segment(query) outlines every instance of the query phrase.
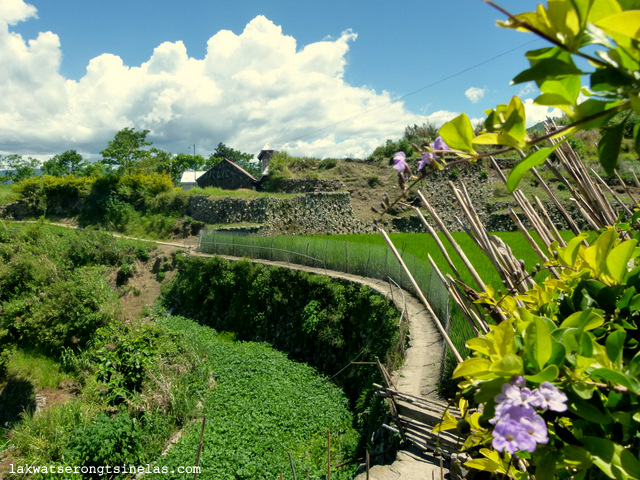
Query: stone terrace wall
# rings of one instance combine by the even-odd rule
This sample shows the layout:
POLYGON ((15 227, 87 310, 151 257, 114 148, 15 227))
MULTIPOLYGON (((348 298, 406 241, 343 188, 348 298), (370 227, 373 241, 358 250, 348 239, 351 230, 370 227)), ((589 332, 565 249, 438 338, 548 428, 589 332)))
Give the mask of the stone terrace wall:
POLYGON ((307 193, 287 199, 266 197, 249 200, 233 198, 214 199, 204 196, 193 196, 189 206, 189 215, 195 220, 215 224, 260 223, 259 233, 264 235, 281 234, 338 234, 374 231, 374 226, 355 218, 348 193, 344 192, 335 193, 307 193))

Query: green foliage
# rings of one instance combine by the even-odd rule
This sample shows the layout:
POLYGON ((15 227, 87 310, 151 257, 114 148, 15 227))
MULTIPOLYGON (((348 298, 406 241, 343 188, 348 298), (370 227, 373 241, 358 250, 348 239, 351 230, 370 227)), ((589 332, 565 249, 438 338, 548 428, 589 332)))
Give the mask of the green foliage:
POLYGON ((142 148, 151 144, 151 142, 146 141, 146 137, 150 130, 145 130, 138 132, 131 128, 125 128, 116 133, 114 139, 110 141, 107 148, 100 152, 103 157, 104 163, 120 167, 125 173, 130 173, 133 167, 134 167, 150 154, 142 148))
POLYGON ((84 161, 82 156, 75 150, 70 150, 55 156, 49 160, 43 163, 41 168, 44 174, 58 177, 67 175, 68 174, 72 174, 76 175, 81 173, 86 164, 84 161))
POLYGON ((402 138, 401 140, 395 141, 388 139, 384 145, 376 148, 368 158, 392 158, 397 152, 402 151, 409 157, 413 156, 416 153, 415 150, 411 144, 411 141, 406 138, 402 138))
MULTIPOLYGON (((173 308, 175 312, 195 319, 218 330, 233 331, 239 340, 253 340, 268 341, 276 348, 289 352, 293 358, 310 363, 330 376, 343 368, 360 352, 363 359, 385 358, 398 342, 397 312, 391 303, 368 289, 351 283, 287 269, 279 269, 249 262, 229 262, 218 257, 209 259, 185 257, 179 257, 177 261, 178 271, 173 281, 165 290, 163 296, 165 306, 173 308)), ((336 380, 354 400, 378 372, 368 366, 359 366, 344 373, 336 380)))
POLYGON ((30 157, 26 159, 19 155, 15 155, 0 156, 0 182, 5 183, 11 182, 14 183, 19 182, 27 178, 34 176, 39 165, 38 160, 30 157))
POLYGON ((253 155, 249 153, 244 153, 227 146, 224 143, 220 142, 216 148, 216 149, 206 161, 206 168, 210 168, 219 162, 223 159, 227 159, 242 168, 254 177, 259 179, 261 175, 261 167, 258 162, 253 161, 253 155))
MULTIPOLYGON (((78 428, 73 435, 69 446, 65 452, 66 460, 73 464, 86 466, 125 465, 137 465, 142 463, 142 438, 143 432, 141 427, 135 418, 131 418, 125 410, 111 417, 101 413, 97 415, 92 423, 82 428, 78 428)), ((100 475, 95 475, 90 477, 99 479, 100 475)))
MULTIPOLYGON (((637 243, 640 235, 635 231, 631 238, 621 237, 616 228, 607 228, 588 246, 583 245, 588 235, 583 234, 569 241, 566 248, 551 247, 557 249, 557 257, 550 262, 560 273, 559 279, 551 278, 534 287, 526 294, 517 297, 526 307, 519 306, 514 298, 507 296, 496 301, 490 289, 482 302, 500 309, 507 318, 486 335, 469 340, 467 345, 475 354, 457 367, 453 377, 463 378, 462 398, 483 404, 485 414, 491 415, 495 408, 495 397, 513 375, 524 376, 530 389, 551 381, 568 397, 566 412, 544 412, 550 439, 548 443, 539 445, 532 456, 524 456, 530 475, 544 467, 548 478, 573 478, 579 474, 583 478, 640 478, 638 417, 640 413, 640 386, 637 379, 638 348, 639 274, 637 243)), ((464 444, 467 449, 475 450, 490 442, 492 429, 482 425, 480 413, 468 413, 472 434, 464 444)), ((506 470, 511 456, 490 457, 498 462, 490 471, 506 470)), ((620 225, 626 233, 628 227, 620 225)))
POLYGON ((521 100, 516 95, 506 104, 497 105, 495 109, 488 110, 483 130, 477 135, 465 114, 443 125, 439 133, 450 148, 463 159, 473 160, 518 149, 529 150, 528 157, 512 171, 508 184, 510 190, 516 188, 526 171, 542 162, 554 151, 547 146, 537 150, 532 147, 552 138, 563 142, 575 136, 579 131, 603 127, 621 111, 626 115, 604 129, 597 149, 600 163, 609 175, 617 167, 623 138, 634 139, 637 152, 640 152, 640 128, 636 128, 640 112, 639 83, 637 73, 640 69, 637 26, 638 16, 635 3, 610 0, 605 2, 565 0, 555 0, 546 7, 539 5, 536 11, 513 15, 492 2, 488 2, 509 17, 501 26, 532 33, 549 42, 552 46, 532 51, 525 54, 531 67, 516 75, 512 83, 535 82, 541 93, 533 103, 562 110, 570 122, 556 131, 531 139, 525 129, 525 111, 521 100), (497 145, 504 148, 497 151, 476 153, 474 145, 497 145), (575 58, 587 59, 590 70, 584 71, 576 66, 575 58), (589 84, 588 88, 582 88, 584 75, 589 84), (578 98, 581 92, 589 98, 585 101, 578 98))
MULTIPOLYGON (((209 367, 215 374, 216 385, 204 404, 207 421, 201 459, 203 477, 214 474, 220 478, 274 479, 284 472, 286 478, 291 478, 288 453, 292 453, 296 470, 302 477, 308 469, 310 478, 319 479, 326 475, 326 445, 327 429, 331 431, 331 452, 333 465, 349 460, 354 456, 358 438, 352 426, 353 418, 344 394, 321 377, 309 366, 289 360, 286 355, 263 344, 247 342, 232 342, 219 338, 213 330, 181 317, 167 317, 162 323, 177 331, 183 332, 205 353, 209 367)), ((175 465, 192 465, 200 435, 201 423, 197 422, 186 429, 180 442, 173 447, 167 456, 159 459, 158 466, 167 466, 169 470, 175 470, 175 465)), ((355 466, 351 465, 340 469, 332 468, 332 478, 340 479, 353 478, 355 466)), ((165 479, 183 478, 176 473, 150 476, 165 479)))

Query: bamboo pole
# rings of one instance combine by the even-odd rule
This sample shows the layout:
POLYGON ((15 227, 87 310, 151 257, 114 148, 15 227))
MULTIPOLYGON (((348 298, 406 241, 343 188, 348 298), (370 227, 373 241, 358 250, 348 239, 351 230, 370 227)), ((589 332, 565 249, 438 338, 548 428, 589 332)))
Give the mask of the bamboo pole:
POLYGON ((599 182, 603 185, 619 204, 627 213, 630 216, 634 215, 626 205, 606 183, 595 171, 592 167, 591 170, 593 174, 599 182))
POLYGON ((198 475, 198 469, 200 461, 201 453, 203 445, 203 441, 204 433, 206 422, 206 417, 207 416, 203 417, 201 433, 199 442, 197 450, 197 454, 196 458, 194 475, 193 480, 196 480, 198 475))
POLYGON ((288 452, 289 459, 292 472, 293 476, 293 480, 297 480, 296 472, 292 456, 291 452, 288 452))
POLYGON ((541 213, 545 221, 546 219, 547 226, 553 238, 558 242, 559 246, 564 247, 566 246, 566 242, 564 241, 547 211, 542 202, 536 195, 532 195, 535 201, 537 206, 541 213))
POLYGON ((327 429, 327 480, 331 480, 331 440, 330 429, 327 429))
POLYGON ((442 273, 430 254, 428 254, 428 259, 432 267, 447 290, 465 317, 468 323, 476 335, 481 331, 486 334, 488 330, 484 322, 473 307, 471 307, 476 305, 468 301, 468 298, 459 291, 455 282, 449 282, 442 273))
POLYGON ((428 222, 420 210, 416 207, 412 207, 425 227, 426 227, 429 234, 431 235, 439 249, 440 250, 449 266, 459 280, 462 280, 461 277, 444 245, 437 234, 437 233, 433 228, 428 222))
POLYGON ((621 184, 627 194, 630 198, 633 204, 638 205, 638 203, 634 197, 631 193, 628 187, 624 181, 619 174, 617 170, 614 170, 614 173, 617 178, 621 184))
POLYGON ((414 278, 408 269, 388 235, 384 230, 379 228, 379 230, 390 249, 400 264, 401 267, 404 271, 415 290, 418 297, 425 307, 428 312, 436 321, 434 322, 443 337, 444 340, 451 350, 458 363, 461 363, 463 360, 432 308, 417 284, 414 278))
POLYGON ((486 291, 486 285, 473 266, 466 255, 444 224, 433 208, 421 192, 418 189, 417 193, 428 212, 437 224, 439 229, 445 236, 463 262, 476 284, 482 291, 486 291))
POLYGON ((560 201, 555 193, 551 189, 545 180, 544 180, 535 167, 531 169, 531 170, 534 175, 549 197, 553 202, 556 208, 560 213, 563 217, 567 223, 569 227, 576 236, 580 234, 581 232, 574 220, 564 206, 560 201))

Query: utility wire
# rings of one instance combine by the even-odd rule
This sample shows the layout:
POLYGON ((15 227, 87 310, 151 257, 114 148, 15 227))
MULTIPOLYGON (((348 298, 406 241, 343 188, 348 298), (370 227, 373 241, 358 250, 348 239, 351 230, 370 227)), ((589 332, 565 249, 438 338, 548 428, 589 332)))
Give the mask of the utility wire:
POLYGON ((535 39, 503 52, 483 61, 466 68, 458 72, 440 79, 411 92, 405 94, 391 101, 379 106, 371 108, 362 113, 357 114, 342 120, 302 135, 289 141, 293 142, 310 136, 368 114, 374 111, 384 108, 408 97, 419 93, 427 89, 461 75, 511 53, 538 41, 540 39, 535 39))

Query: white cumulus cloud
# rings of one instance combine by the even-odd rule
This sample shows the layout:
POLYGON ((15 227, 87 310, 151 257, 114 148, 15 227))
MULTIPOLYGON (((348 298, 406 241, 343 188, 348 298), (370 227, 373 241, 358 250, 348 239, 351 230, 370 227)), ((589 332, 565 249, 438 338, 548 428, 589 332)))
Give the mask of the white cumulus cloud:
POLYGON ((523 101, 525 108, 526 119, 525 124, 527 128, 531 127, 542 121, 546 120, 547 117, 554 118, 562 117, 563 113, 560 109, 533 104, 533 99, 526 99, 523 101))
POLYGON ((294 155, 364 157, 386 139, 401 136, 407 124, 440 123, 456 115, 450 112, 436 112, 428 116, 415 114, 407 110, 401 101, 394 101, 388 93, 348 84, 344 79, 347 52, 358 35, 348 29, 335 39, 321 41, 300 47, 294 38, 283 33, 282 28, 263 16, 258 16, 249 22, 240 34, 223 29, 209 39, 204 59, 190 58, 182 41, 161 43, 148 60, 140 65, 126 65, 118 55, 104 54, 90 60, 84 76, 77 81, 64 78, 59 71, 64 47, 55 33, 46 32, 27 40, 10 30, 10 26, 36 16, 36 9, 20 0, 0 0, 0 104, 0 153, 40 156, 52 155, 72 149, 94 156, 107 145, 117 131, 126 127, 151 130, 148 138, 159 148, 178 153, 194 142, 203 154, 211 152, 220 141, 246 152, 256 153, 267 142, 294 155))
POLYGON ((486 91, 486 88, 484 89, 476 87, 471 87, 465 91, 465 95, 472 103, 476 103, 480 101, 484 96, 486 91))

